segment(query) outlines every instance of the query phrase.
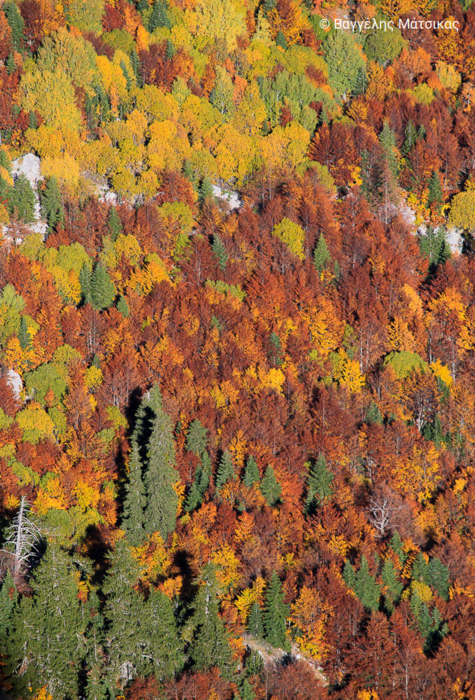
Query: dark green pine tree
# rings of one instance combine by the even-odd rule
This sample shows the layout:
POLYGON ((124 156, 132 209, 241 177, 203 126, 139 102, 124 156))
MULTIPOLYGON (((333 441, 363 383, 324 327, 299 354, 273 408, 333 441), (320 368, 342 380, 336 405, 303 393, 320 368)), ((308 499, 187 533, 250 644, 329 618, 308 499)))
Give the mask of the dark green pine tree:
POLYGON ((200 464, 196 469, 194 478, 185 500, 185 509, 187 512, 191 512, 197 508, 202 502, 210 481, 209 471, 200 464))
POLYGON ((129 317, 130 313, 130 309, 126 299, 122 294, 116 304, 117 309, 125 318, 129 317))
POLYGON ((63 222, 64 215, 64 211, 62 203, 62 198, 55 177, 49 178, 45 188, 41 194, 41 208, 43 217, 46 219, 49 232, 53 231, 56 225, 63 222))
POLYGON ((282 31, 279 31, 276 37, 275 41, 276 45, 280 47, 285 50, 287 49, 287 41, 282 31))
POLYGON ((429 188, 428 197, 428 202, 429 206, 434 205, 439 210, 443 202, 443 194, 439 176, 438 172, 434 170, 432 174, 428 184, 429 188))
POLYGON ((252 686, 248 680, 244 679, 240 686, 239 692, 239 696, 240 700, 255 700, 255 694, 252 686))
POLYGON ((172 60, 176 52, 172 42, 169 38, 167 41, 165 55, 167 59, 168 60, 172 60))
POLYGON ((196 175, 192 165, 188 159, 185 159, 183 165, 183 175, 190 181, 196 191, 197 185, 196 175))
POLYGON ((22 349, 26 349, 31 347, 31 337, 30 332, 28 328, 28 323, 25 316, 21 316, 20 328, 18 334, 18 338, 22 349))
POLYGON ((395 531, 391 539, 390 544, 391 548, 398 557, 401 564, 404 565, 404 564, 408 556, 404 553, 403 546, 403 542, 398 532, 395 531))
POLYGON ((347 586, 354 591, 356 584, 356 573, 354 568, 350 561, 346 559, 343 571, 343 579, 347 586))
POLYGON ((6 67, 7 73, 8 75, 12 75, 15 71, 16 70, 16 66, 14 57, 13 53, 10 53, 7 58, 6 63, 6 67))
POLYGON ((212 247, 213 253, 218 262, 219 267, 222 271, 225 269, 227 264, 228 258, 225 247, 220 236, 216 233, 213 237, 212 247))
POLYGON ((194 420, 190 425, 187 433, 185 445, 187 451, 191 452, 201 458, 205 452, 206 448, 206 445, 208 429, 203 426, 199 420, 194 420))
POLYGON ((393 563, 390 558, 387 558, 384 563, 381 572, 381 577, 386 588, 386 591, 384 597, 384 606, 389 613, 393 612, 395 605, 399 600, 404 587, 400 581, 393 563))
POLYGON ((269 338, 269 349, 268 354, 269 362, 275 367, 280 367, 282 364, 282 346, 281 341, 278 335, 273 330, 269 338))
POLYGON ((222 455, 217 471, 216 475, 215 486, 216 492, 218 495, 223 485, 235 476, 235 469, 230 455, 226 450, 222 455))
POLYGON ((86 677, 86 688, 85 697, 89 700, 112 700, 113 696, 107 689, 106 672, 106 656, 104 646, 105 633, 104 626, 104 619, 100 612, 100 602, 96 592, 92 590, 89 595, 88 604, 88 625, 86 633, 86 645, 87 653, 85 661, 86 677))
POLYGON ((90 284, 90 302, 94 308, 98 311, 112 306, 116 293, 115 287, 106 269, 98 262, 92 274, 90 284))
POLYGON ((451 255, 450 247, 446 239, 446 229, 442 226, 433 227, 429 225, 423 234, 418 237, 420 252, 429 260, 431 272, 435 271, 436 267, 441 264, 444 264, 451 255))
POLYGON ((365 421, 370 424, 383 424, 383 416, 379 408, 376 403, 372 401, 366 413, 365 421))
POLYGON ((214 196, 212 184, 209 178, 206 175, 201 181, 198 189, 199 201, 203 203, 208 200, 214 198, 214 196))
POLYGON ((314 251, 314 264, 316 269, 320 273, 330 265, 332 261, 332 258, 328 250, 327 244, 323 234, 321 234, 318 241, 314 251))
POLYGON ((33 191, 29 182, 22 172, 15 180, 13 190, 9 202, 9 208, 11 213, 15 213, 18 218, 27 224, 33 223, 35 219, 34 211, 35 205, 35 196, 33 191))
POLYGON ((260 489, 269 506, 274 507, 280 502, 280 497, 282 492, 282 488, 276 478, 275 473, 272 467, 268 465, 260 484, 260 489))
POLYGON ((264 616, 263 614, 266 641, 274 647, 283 649, 285 651, 290 651, 290 644, 286 632, 286 620, 289 614, 289 607, 284 601, 284 593, 282 588, 282 584, 276 572, 274 570, 266 591, 264 616))
POLYGON ((0 589, 0 640, 4 640, 7 639, 7 634, 11 621, 14 608, 18 598, 18 594, 10 571, 8 570, 0 589))
POLYGON ((150 672, 154 673, 159 682, 174 676, 183 669, 184 659, 183 646, 179 636, 178 630, 171 602, 168 597, 159 591, 152 590, 146 603, 143 620, 144 624, 145 642, 143 650, 143 654, 150 664, 150 668, 146 675, 150 672))
POLYGON ((371 610, 377 610, 379 606, 379 601, 381 593, 381 589, 370 572, 368 562, 364 555, 361 560, 361 565, 356 575, 356 579, 354 587, 354 592, 365 607, 371 610))
POLYGON ((333 473, 328 469, 324 455, 319 453, 317 460, 311 462, 309 467, 306 504, 306 512, 310 514, 314 513, 316 508, 326 499, 332 495, 333 491, 332 485, 334 478, 333 473))
POLYGON ((133 546, 137 546, 141 544, 145 537, 145 530, 144 526, 145 516, 144 512, 147 505, 145 487, 143 479, 143 469, 138 442, 138 435, 135 433, 132 437, 131 451, 130 455, 128 480, 125 488, 126 492, 124 503, 124 512, 122 524, 127 533, 128 539, 133 546))
POLYGON ((254 602, 250 610, 247 626, 248 633, 257 639, 263 639, 265 634, 262 612, 260 606, 257 602, 254 602))
POLYGON ((122 223, 115 207, 111 207, 108 218, 108 227, 112 240, 115 241, 119 235, 123 230, 122 223))
POLYGON ((28 687, 37 690, 43 685, 56 700, 62 700, 79 697, 79 674, 86 650, 82 640, 85 632, 86 620, 78 595, 79 591, 74 567, 71 558, 55 544, 49 544, 45 555, 35 573, 32 583, 33 597, 23 597, 13 616, 7 642, 7 649, 15 692, 19 697, 28 687))
POLYGON ((143 87, 143 80, 141 70, 141 63, 138 56, 135 46, 130 53, 130 63, 133 70, 138 87, 143 87))
POLYGON ((171 28, 171 23, 168 17, 167 12, 167 7, 166 3, 162 0, 156 0, 150 17, 148 31, 152 32, 159 27, 165 27, 169 29, 171 28))
POLYGON ((449 569, 437 558, 432 558, 427 566, 426 579, 429 585, 432 585, 440 596, 447 601, 449 596, 450 583, 449 580, 449 569))
POLYGON ((104 643, 108 658, 106 682, 111 688, 122 686, 147 669, 148 661, 143 659, 143 651, 149 631, 146 621, 146 607, 145 600, 134 588, 141 574, 140 566, 132 554, 127 542, 125 538, 119 540, 111 557, 111 564, 102 590, 106 598, 104 613, 106 627, 104 643))
POLYGON ((178 500, 178 496, 174 487, 179 480, 179 473, 174 469, 175 455, 175 448, 171 418, 164 412, 159 386, 155 385, 150 391, 147 399, 149 408, 152 413, 150 420, 150 435, 147 452, 144 479, 146 490, 147 504, 145 510, 145 528, 148 533, 159 531, 164 539, 175 529, 178 500))
POLYGON ((415 144, 418 138, 416 129, 412 121, 413 120, 409 120, 405 130, 404 138, 404 142, 401 148, 401 155, 407 157, 415 144))
POLYGON ((230 677, 233 671, 232 656, 227 633, 223 622, 219 614, 219 606, 218 589, 214 566, 208 563, 203 568, 199 582, 200 586, 193 603, 193 612, 190 622, 190 628, 193 632, 193 636, 189 650, 189 656, 195 670, 206 670, 215 666, 219 667, 224 677, 230 677))
POLYGON ((24 44, 24 37, 23 33, 24 29, 24 21, 16 3, 11 0, 4 3, 2 8, 12 32, 12 40, 15 51, 20 52, 22 51, 24 44))
POLYGON ((81 289, 81 293, 84 304, 91 303, 91 287, 92 273, 91 269, 84 264, 80 271, 79 278, 81 289))
POLYGON ((260 478, 259 468, 252 455, 247 459, 244 472, 243 481, 244 485, 249 488, 254 484, 259 482, 260 478))

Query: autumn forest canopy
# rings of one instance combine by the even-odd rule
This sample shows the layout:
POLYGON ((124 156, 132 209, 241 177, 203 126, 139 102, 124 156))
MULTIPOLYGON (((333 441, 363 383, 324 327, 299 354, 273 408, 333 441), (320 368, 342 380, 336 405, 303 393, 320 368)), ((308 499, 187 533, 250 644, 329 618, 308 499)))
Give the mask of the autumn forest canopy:
POLYGON ((45 0, 3 0, 0 9, 0 684, 9 700, 475 700, 475 2, 471 0, 45 0), (367 30, 335 29, 335 20, 370 21, 367 30), (393 20, 394 31, 377 28, 393 20))

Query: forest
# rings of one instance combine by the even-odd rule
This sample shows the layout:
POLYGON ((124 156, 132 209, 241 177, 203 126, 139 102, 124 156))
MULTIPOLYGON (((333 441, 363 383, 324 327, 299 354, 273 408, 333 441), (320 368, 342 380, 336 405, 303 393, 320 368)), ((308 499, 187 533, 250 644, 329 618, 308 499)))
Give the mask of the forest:
POLYGON ((475 700, 475 2, 468 0, 0 0, 0 685, 8 700, 475 700), (369 20, 369 30, 336 29, 341 25, 369 20), (378 28, 392 20, 392 32, 378 28))

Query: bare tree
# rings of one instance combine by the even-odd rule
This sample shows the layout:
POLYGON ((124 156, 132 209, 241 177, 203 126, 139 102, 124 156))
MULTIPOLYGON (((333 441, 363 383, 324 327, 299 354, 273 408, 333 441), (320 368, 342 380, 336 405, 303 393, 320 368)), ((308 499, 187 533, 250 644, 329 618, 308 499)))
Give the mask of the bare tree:
POLYGON ((369 505, 367 509, 369 513, 370 519, 372 525, 378 533, 378 537, 383 538, 386 534, 391 525, 394 513, 400 509, 400 505, 397 505, 393 494, 384 489, 377 489, 370 498, 369 505))
POLYGON ((26 498, 22 496, 19 510, 6 532, 6 538, 4 547, 1 551, 11 560, 12 575, 16 581, 27 571, 30 560, 37 554, 37 546, 41 539, 41 534, 38 528, 30 517, 30 508, 26 498))

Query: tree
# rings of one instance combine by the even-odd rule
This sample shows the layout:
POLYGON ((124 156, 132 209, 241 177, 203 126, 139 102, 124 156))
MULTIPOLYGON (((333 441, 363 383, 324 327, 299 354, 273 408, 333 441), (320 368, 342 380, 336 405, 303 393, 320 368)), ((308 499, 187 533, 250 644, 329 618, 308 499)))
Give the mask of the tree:
POLYGON ((142 471, 143 467, 140 455, 140 448, 138 443, 139 435, 136 431, 132 437, 132 446, 129 461, 129 467, 128 480, 125 488, 126 492, 124 503, 123 526, 127 533, 130 543, 134 546, 141 544, 145 536, 145 515, 144 513, 147 501, 142 471))
POLYGON ((194 420, 189 427, 186 438, 186 449, 199 457, 203 457, 206 449, 206 437, 209 430, 203 426, 199 420, 194 420))
POLYGON ((15 51, 20 52, 23 48, 24 37, 23 33, 24 29, 24 21, 16 3, 11 0, 8 2, 4 3, 2 9, 7 19, 11 29, 11 37, 15 51))
POLYGON ((122 223, 118 215, 117 211, 115 207, 111 207, 108 218, 108 226, 112 240, 115 241, 119 235, 123 230, 122 223))
POLYGON ((438 172, 434 170, 428 183, 429 187, 428 198, 428 202, 429 206, 435 205, 436 210, 439 210, 443 202, 443 194, 439 176, 438 172))
POLYGON ((58 187, 57 182, 55 177, 50 177, 47 182, 45 189, 41 193, 41 205, 42 213, 48 224, 48 231, 51 233, 58 223, 63 223, 64 213, 61 194, 58 187))
POLYGON ((11 524, 7 529, 5 535, 5 542, 3 551, 13 558, 12 572, 16 582, 20 576, 26 573, 30 565, 31 559, 37 555, 38 546, 41 540, 41 535, 39 529, 30 516, 30 508, 25 496, 22 496, 18 513, 14 518, 11 524))
POLYGON ((85 655, 84 635, 86 623, 78 593, 78 573, 70 557, 57 544, 49 543, 45 555, 35 573, 32 583, 33 597, 24 597, 14 613, 7 647, 9 655, 15 689, 20 692, 31 685, 35 689, 45 686, 50 694, 59 700, 79 696, 79 671, 85 655))
POLYGON ((159 682, 176 675, 183 667, 184 659, 182 642, 180 640, 171 602, 161 591, 152 590, 146 603, 144 611, 144 642, 143 655, 148 661, 154 674, 159 682))
POLYGON ((5 640, 7 639, 7 635, 11 622, 12 616, 18 597, 18 593, 11 572, 8 570, 0 589, 0 639, 5 640))
POLYGON ((175 486, 179 481, 179 473, 174 469, 175 455, 175 448, 171 420, 163 409, 161 394, 157 384, 150 391, 146 399, 146 414, 148 415, 150 435, 147 447, 144 481, 146 489, 147 504, 145 508, 145 528, 148 533, 160 532, 164 540, 175 528, 176 517, 178 504, 178 497, 175 486))
POLYGON ((361 564, 356 576, 354 587, 354 591, 361 602, 364 606, 372 610, 377 610, 379 606, 379 601, 381 593, 380 585, 376 584, 374 577, 370 573, 367 559, 364 555, 361 560, 361 564))
POLYGON ((266 469, 264 476, 261 481, 260 485, 260 489, 269 506, 273 507, 280 502, 280 497, 283 489, 277 481, 273 468, 269 465, 266 469))
POLYGON ((112 305, 116 294, 116 289, 106 269, 99 263, 96 266, 92 274, 90 282, 90 303, 92 304, 93 308, 99 311, 103 309, 108 308, 112 305))
POLYGON ((250 611, 247 626, 248 633, 257 639, 263 639, 265 634, 263 620, 262 612, 259 604, 256 600, 252 605, 250 611))
POLYGON ((284 595, 281 582, 276 572, 274 570, 266 590, 264 618, 265 638, 268 643, 275 647, 281 648, 285 651, 290 651, 290 645, 286 631, 286 620, 290 612, 289 607, 284 601, 284 595))
POLYGON ((156 0, 153 6, 152 12, 150 16, 148 28, 149 32, 153 32, 156 28, 160 27, 171 28, 171 23, 168 17, 167 12, 167 4, 162 0, 156 0))
POLYGON ((224 485, 226 483, 235 476, 235 469, 230 455, 226 450, 222 455, 218 468, 216 475, 215 485, 216 491, 219 495, 220 490, 224 485))
POLYGON ((35 198, 34 193, 29 182, 23 173, 19 173, 21 174, 16 178, 9 202, 9 206, 11 213, 15 213, 18 218, 28 224, 33 223, 35 219, 35 198))
POLYGON ((319 273, 323 272, 328 266, 332 262, 332 258, 328 250, 327 244, 325 239, 323 233, 322 233, 319 238, 317 245, 314 251, 314 264, 319 273))
POLYGON ((384 562, 381 572, 381 577, 385 586, 384 597, 384 605, 388 612, 393 612, 395 606, 399 600, 404 587, 401 583, 397 575, 397 572, 391 559, 387 558, 384 562))
POLYGON ((243 481, 244 485, 249 488, 255 483, 259 483, 260 476, 259 469, 252 455, 247 459, 247 460, 244 472, 243 481))
POLYGON ((449 223, 454 226, 467 230, 471 232, 475 231, 475 187, 458 194, 453 198, 449 215, 449 223))
POLYGON ((310 462, 309 466, 307 487, 306 508, 307 513, 311 514, 324 500, 329 498, 333 492, 332 484, 334 477, 333 473, 328 469, 324 455, 319 454, 317 460, 310 462))
POLYGON ((272 231, 272 235, 280 239, 283 243, 287 245, 290 251, 301 260, 304 260, 305 256, 304 251, 304 244, 305 234, 302 228, 297 224, 286 217, 284 217, 281 222, 275 225, 272 231))
POLYGON ((143 652, 148 640, 149 628, 146 627, 147 622, 145 599, 133 588, 141 574, 141 567, 133 556, 126 540, 122 539, 118 541, 111 557, 111 564, 103 588, 106 599, 104 614, 106 622, 105 645, 108 655, 107 679, 112 687, 126 684, 147 667, 143 652))
POLYGON ((218 233, 213 236, 212 249, 221 270, 225 270, 229 255, 227 253, 221 238, 218 233))
POLYGON ((219 614, 218 586, 217 586, 215 570, 213 564, 206 564, 203 569, 199 581, 199 588, 192 605, 193 613, 190 622, 190 627, 193 631, 193 637, 188 651, 195 670, 205 670, 217 666, 225 677, 231 675, 233 668, 231 650, 224 624, 219 614))
POLYGON ((329 34, 325 42, 324 49, 325 59, 328 65, 329 77, 328 75, 329 82, 336 96, 344 101, 353 93, 356 88, 360 70, 365 68, 364 60, 359 52, 351 35, 344 32, 337 31, 329 34))

